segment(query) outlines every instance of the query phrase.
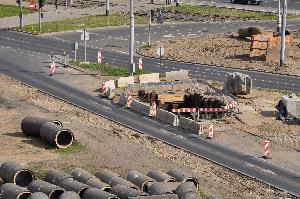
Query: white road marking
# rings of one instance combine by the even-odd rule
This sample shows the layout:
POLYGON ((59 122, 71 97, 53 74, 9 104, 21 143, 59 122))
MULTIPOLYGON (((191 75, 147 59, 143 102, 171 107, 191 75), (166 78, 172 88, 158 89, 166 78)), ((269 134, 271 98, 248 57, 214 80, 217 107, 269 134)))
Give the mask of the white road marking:
POLYGON ((266 173, 272 174, 273 175, 277 175, 277 174, 268 169, 265 169, 260 167, 247 162, 245 162, 245 164, 251 167, 254 167, 259 169, 266 173))
POLYGON ((169 35, 164 35, 162 36, 166 38, 169 37, 176 37, 172 34, 167 34, 169 35))

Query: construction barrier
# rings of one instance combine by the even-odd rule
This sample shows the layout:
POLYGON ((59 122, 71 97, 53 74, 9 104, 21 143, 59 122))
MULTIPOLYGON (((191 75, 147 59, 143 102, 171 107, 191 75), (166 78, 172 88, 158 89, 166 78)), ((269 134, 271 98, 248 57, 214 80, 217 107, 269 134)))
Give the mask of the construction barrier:
POLYGON ((159 73, 153 73, 149 74, 143 74, 138 76, 138 82, 141 83, 157 82, 160 82, 159 73))
POLYGON ((115 81, 116 80, 108 80, 110 81, 106 81, 105 84, 107 88, 109 88, 113 90, 116 88, 115 81))
POLYGON ((120 95, 119 102, 120 105, 125 107, 127 104, 127 95, 123 93, 124 94, 120 95))
POLYGON ((175 81, 183 80, 187 80, 189 79, 188 72, 187 70, 179 70, 181 71, 176 71, 166 72, 166 81, 170 82, 175 81))
POLYGON ((234 102, 230 103, 231 104, 224 106, 226 107, 218 108, 186 108, 172 109, 171 112, 180 113, 188 113, 205 112, 224 112, 232 109, 238 106, 238 103, 237 102, 234 102))
POLYGON ((147 115, 148 116, 150 112, 150 106, 146 104, 140 102, 136 100, 133 100, 132 102, 131 109, 135 111, 144 115, 147 115))
POLYGON ((179 121, 178 117, 179 116, 175 114, 162 109, 157 109, 157 113, 156 118, 158 118, 158 119, 167 123, 174 126, 178 126, 179 121))
POLYGON ((116 86, 117 88, 124 87, 130 84, 134 84, 134 76, 130 76, 128 77, 120 77, 117 81, 116 86))
POLYGON ((187 130, 195 134, 201 135, 203 132, 203 127, 202 123, 199 123, 193 120, 187 118, 181 117, 179 119, 179 127, 183 129, 187 130))

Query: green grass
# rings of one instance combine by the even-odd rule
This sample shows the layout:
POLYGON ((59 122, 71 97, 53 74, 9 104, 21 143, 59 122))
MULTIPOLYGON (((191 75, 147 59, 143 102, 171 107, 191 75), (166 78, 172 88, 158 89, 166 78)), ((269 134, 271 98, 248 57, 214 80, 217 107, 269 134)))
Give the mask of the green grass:
POLYGON ((32 171, 34 174, 37 180, 38 179, 43 179, 47 173, 48 171, 48 169, 42 168, 44 167, 38 164, 30 164, 28 167, 28 169, 32 171))
MULTIPOLYGON (((111 15, 109 16, 88 16, 72 19, 67 19, 59 21, 47 22, 42 23, 42 30, 40 33, 38 30, 38 24, 24 26, 24 30, 27 31, 32 31, 32 27, 33 27, 33 31, 39 33, 39 34, 46 33, 57 32, 61 31, 74 30, 88 28, 104 27, 111 26, 115 26, 128 25, 130 24, 130 20, 128 16, 116 15, 111 15)), ((144 24, 148 23, 148 18, 146 17, 136 16, 135 19, 135 23, 138 24, 144 24)))
MULTIPOLYGON (((18 16, 19 14, 19 6, 11 5, 4 5, 0 4, 0 18, 14 16, 18 16)), ((23 14, 28 14, 30 11, 25 7, 23 7, 22 10, 23 14)))
MULTIPOLYGON (((234 9, 222 8, 207 6, 200 6, 186 5, 182 5, 178 7, 175 6, 173 7, 166 8, 166 10, 171 12, 174 13, 193 14, 197 14, 207 16, 229 17, 232 17, 244 19, 250 19, 269 20, 275 20, 277 19, 277 15, 273 14, 260 12, 250 11, 246 11, 238 10, 234 9)), ((288 18, 299 18, 300 16, 296 15, 288 15, 288 18)))
MULTIPOLYGON (((104 64, 90 63, 81 63, 78 61, 71 60, 70 63, 71 65, 78 66, 84 68, 88 68, 93 70, 100 71, 105 75, 112 76, 129 76, 128 67, 117 67, 109 65, 104 64)), ((150 72, 142 70, 137 70, 137 72, 133 74, 135 75, 146 74, 150 72)))
POLYGON ((69 147, 65 149, 60 148, 58 149, 54 149, 55 152, 58 153, 67 155, 70 154, 76 153, 82 151, 87 147, 83 145, 77 140, 74 140, 73 144, 69 147))
POLYGON ((213 86, 217 88, 223 88, 224 83, 219 81, 215 81, 213 80, 208 82, 212 83, 210 84, 213 86))

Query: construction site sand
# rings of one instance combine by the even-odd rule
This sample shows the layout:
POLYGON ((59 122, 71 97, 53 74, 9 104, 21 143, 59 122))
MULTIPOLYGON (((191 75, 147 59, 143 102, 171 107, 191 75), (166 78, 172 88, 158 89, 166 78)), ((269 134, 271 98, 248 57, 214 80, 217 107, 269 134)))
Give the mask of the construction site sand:
POLYGON ((151 169, 159 169, 166 171, 171 168, 181 168, 185 170, 194 172, 200 181, 200 186, 203 191, 209 195, 216 195, 225 198, 283 198, 284 194, 271 188, 268 186, 221 167, 172 147, 107 120, 72 106, 40 93, 34 89, 27 87, 4 76, 0 76, 0 88, 1 96, 0 111, 1 115, 0 126, 0 163, 7 160, 14 160, 31 166, 36 165, 45 169, 54 168, 67 169, 69 170, 76 167, 80 167, 92 170, 96 170, 100 168, 107 168, 124 175, 130 170, 134 169, 146 174, 151 169), (56 118, 62 121, 66 127, 72 130, 78 140, 88 147, 86 149, 78 153, 67 155, 63 155, 55 153, 50 146, 38 139, 25 137, 20 131, 20 122, 25 115, 35 115, 43 117, 56 118))
MULTIPOLYGON (((141 54, 149 56, 157 57, 156 50, 159 47, 165 47, 165 53, 163 57, 176 60, 187 61, 206 64, 214 64, 237 68, 252 69, 258 69, 268 71, 274 71, 278 66, 278 62, 250 61, 249 55, 250 51, 250 39, 240 39, 237 34, 213 34, 191 37, 168 40, 161 41, 156 43, 150 48, 141 48, 138 50, 141 54)), ((292 33, 292 44, 289 48, 289 56, 286 60, 287 66, 280 69, 276 72, 286 73, 300 75, 300 32, 299 31, 292 33)))

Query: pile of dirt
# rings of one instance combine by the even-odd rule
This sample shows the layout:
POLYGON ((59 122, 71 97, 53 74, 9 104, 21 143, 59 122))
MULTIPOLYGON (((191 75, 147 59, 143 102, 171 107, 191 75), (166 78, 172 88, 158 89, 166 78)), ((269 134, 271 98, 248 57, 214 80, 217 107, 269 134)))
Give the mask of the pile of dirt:
POLYGON ((163 57, 171 59, 205 64, 222 65, 228 67, 251 69, 258 69, 268 71, 274 71, 291 74, 300 75, 300 50, 299 46, 300 40, 300 31, 292 33, 292 44, 289 48, 289 56, 286 61, 287 66, 282 68, 278 69, 279 62, 252 60, 249 55, 250 51, 250 44, 251 42, 249 38, 244 38, 246 39, 239 38, 237 34, 223 34, 207 35, 169 40, 158 42, 151 46, 151 48, 139 48, 138 53, 149 56, 156 57, 156 49, 159 47, 165 47, 165 53, 163 57))

